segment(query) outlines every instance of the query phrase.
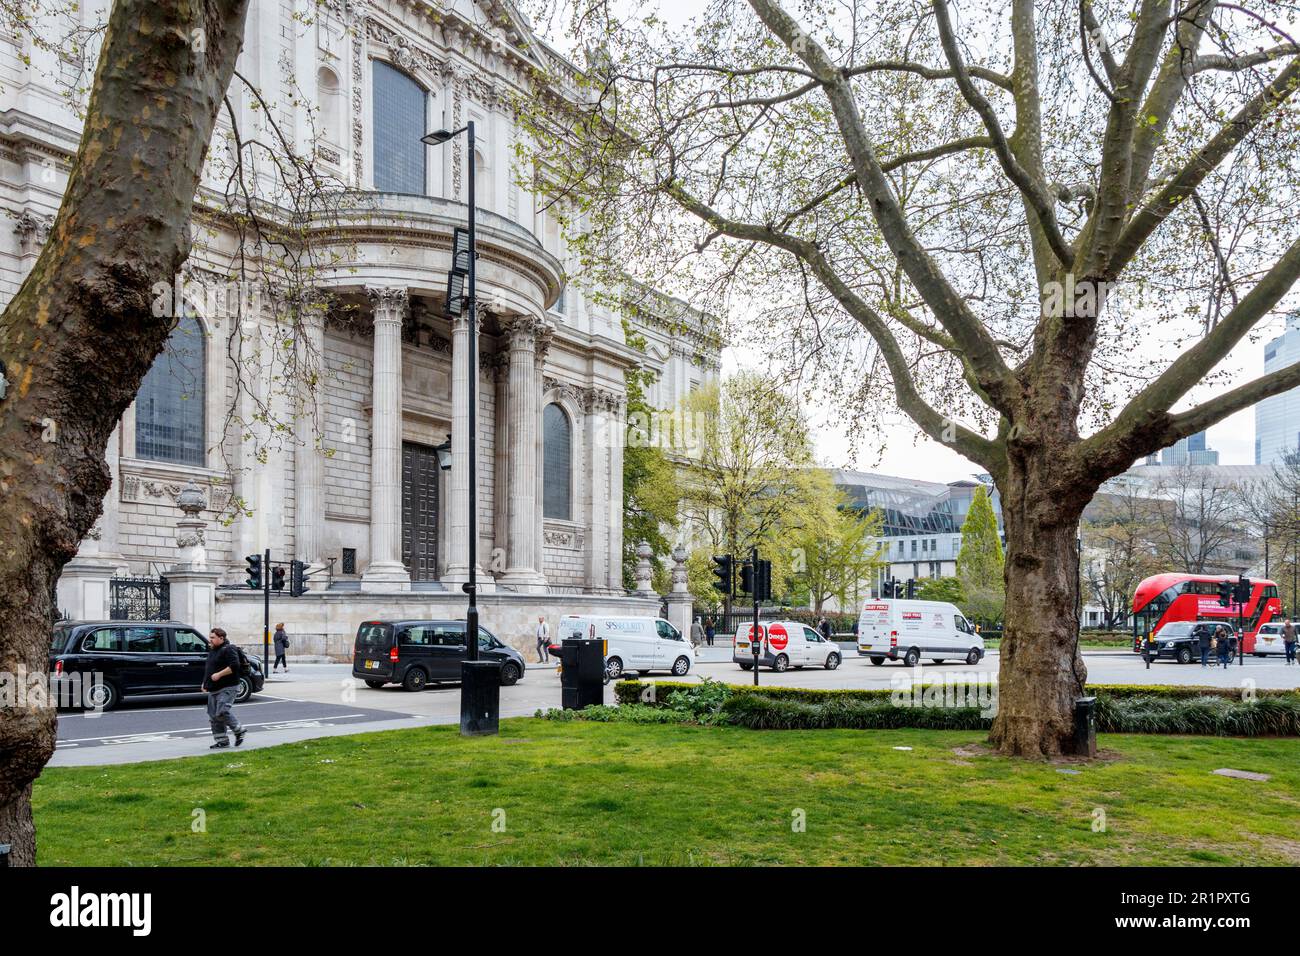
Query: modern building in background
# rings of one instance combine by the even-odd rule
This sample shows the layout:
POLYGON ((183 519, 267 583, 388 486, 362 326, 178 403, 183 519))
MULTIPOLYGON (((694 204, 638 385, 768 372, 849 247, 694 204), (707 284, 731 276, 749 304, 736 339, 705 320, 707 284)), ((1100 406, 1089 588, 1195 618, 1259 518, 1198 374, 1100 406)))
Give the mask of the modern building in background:
POLYGON ((961 480, 947 484, 833 468, 831 475, 835 486, 849 498, 850 506, 865 513, 878 509, 883 517, 884 533, 879 540, 886 561, 872 585, 873 594, 878 594, 880 582, 889 577, 903 581, 954 576, 961 543, 961 529, 977 489, 983 488, 990 494, 999 532, 1003 534, 1000 498, 991 480, 961 480))
MULTIPOLYGON (((1262 400, 1255 407, 1255 465, 1273 465, 1289 454, 1300 451, 1300 387, 1262 400)), ((1264 345, 1264 373, 1268 374, 1300 362, 1300 312, 1288 316, 1284 332, 1264 345)))
MULTIPOLYGON (((627 370, 648 366, 658 374, 663 400, 674 400, 718 374, 720 344, 699 313, 641 286, 615 290, 586 288, 561 232, 562 210, 549 209, 513 174, 512 163, 527 128, 515 105, 521 98, 579 98, 578 69, 540 40, 510 2, 453 0, 438 6, 391 0, 331 0, 301 17, 290 0, 252 0, 238 70, 261 94, 234 83, 229 102, 242 138, 276 143, 261 102, 269 103, 277 128, 334 188, 335 203, 301 227, 304 256, 313 262, 307 298, 324 305, 306 317, 292 346, 317 375, 320 386, 304 390, 287 369, 274 282, 249 310, 213 309, 205 291, 228 285, 242 250, 223 197, 237 153, 231 116, 219 117, 195 211, 194 249, 180 282, 175 331, 108 444, 112 485, 100 520, 59 582, 59 606, 75 618, 140 611, 116 605, 120 582, 167 582, 191 597, 169 609, 202 630, 217 623, 243 638, 261 638, 261 595, 243 586, 245 556, 269 549, 274 562, 303 559, 313 571, 309 595, 275 602, 300 651, 348 647, 359 622, 369 617, 463 617, 470 536, 477 535, 482 624, 504 640, 527 643, 536 614, 564 611, 583 613, 645 613, 660 603, 622 588, 622 469, 627 370), (466 225, 468 171, 476 177, 479 314, 448 317, 445 298, 454 229, 466 225), (478 528, 468 527, 468 379, 478 375, 478 528), (429 130, 459 128, 473 119, 478 149, 469 156, 464 136, 438 147, 419 141, 429 130), (650 344, 648 354, 628 343, 623 316, 601 302, 631 296, 639 305, 628 326, 650 344), (477 368, 469 367, 470 321, 480 334, 477 368), (439 468, 439 447, 449 444, 450 469, 439 468)), ((93 28, 89 56, 78 62, 19 37, 0 36, 0 205, 13 224, 0 239, 0 302, 14 295, 49 234, 81 133, 77 109, 94 68, 93 28)), ((92 28, 107 16, 108 0, 92 0, 49 29, 92 28)), ((264 161, 250 174, 264 194, 266 216, 289 218, 264 161)))
POLYGON ((1149 456, 1144 461, 1145 466, 1154 466, 1178 467, 1190 465, 1202 466, 1219 464, 1219 452, 1208 447, 1206 432, 1203 431, 1181 439, 1173 445, 1149 456))

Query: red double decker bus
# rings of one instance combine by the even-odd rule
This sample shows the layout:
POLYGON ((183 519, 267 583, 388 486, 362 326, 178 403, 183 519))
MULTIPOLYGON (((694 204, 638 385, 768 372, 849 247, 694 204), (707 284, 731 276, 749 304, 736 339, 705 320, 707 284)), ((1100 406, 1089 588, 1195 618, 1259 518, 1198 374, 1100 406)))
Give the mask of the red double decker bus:
POLYGON ((1174 573, 1163 573, 1144 579, 1136 589, 1133 601, 1133 626, 1134 650, 1140 652, 1147 635, 1154 635, 1165 624, 1172 621, 1219 621, 1235 631, 1240 616, 1244 633, 1243 653, 1254 653, 1256 636, 1260 626, 1281 615, 1281 605, 1276 584, 1268 579, 1251 579, 1251 598, 1239 609, 1235 601, 1226 606, 1220 605, 1219 586, 1225 581, 1235 585, 1238 579, 1233 576, 1198 575, 1174 573))

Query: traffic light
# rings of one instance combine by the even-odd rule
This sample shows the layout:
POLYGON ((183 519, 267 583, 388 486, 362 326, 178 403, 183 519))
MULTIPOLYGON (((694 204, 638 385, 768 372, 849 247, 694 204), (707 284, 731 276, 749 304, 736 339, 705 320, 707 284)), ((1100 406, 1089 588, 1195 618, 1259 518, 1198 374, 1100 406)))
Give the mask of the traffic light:
POLYGON ((755 584, 755 570, 753 565, 749 560, 745 560, 742 564, 740 574, 740 581, 739 592, 745 594, 754 594, 755 584))
POLYGON ((285 584, 285 567, 277 565, 272 569, 271 580, 271 589, 278 592, 283 591, 285 584))
POLYGON ((713 556, 712 560, 714 564, 714 574, 717 579, 713 584, 714 589, 727 596, 732 596, 734 592, 734 561, 732 555, 713 556))
POLYGON ((262 555, 250 555, 246 556, 247 574, 246 584, 250 589, 257 590, 262 590, 263 586, 262 569, 262 555))
POLYGON ((1232 603, 1232 599, 1234 588, 1232 582, 1226 581, 1221 581, 1218 585, 1219 605, 1226 607, 1232 603))
POLYGON ((292 560, 290 567, 290 597, 297 597, 305 593, 308 589, 305 579, 306 562, 298 560, 292 560))
POLYGON ((755 596, 758 601, 771 600, 771 560, 760 559, 757 565, 755 577, 755 596))
POLYGON ((916 590, 916 581, 913 579, 909 579, 906 583, 906 598, 910 600, 915 598, 916 590))
POLYGON ((1249 601, 1251 596, 1252 586, 1251 580, 1243 576, 1239 576, 1239 578, 1234 589, 1233 594, 1236 603, 1245 606, 1249 601))

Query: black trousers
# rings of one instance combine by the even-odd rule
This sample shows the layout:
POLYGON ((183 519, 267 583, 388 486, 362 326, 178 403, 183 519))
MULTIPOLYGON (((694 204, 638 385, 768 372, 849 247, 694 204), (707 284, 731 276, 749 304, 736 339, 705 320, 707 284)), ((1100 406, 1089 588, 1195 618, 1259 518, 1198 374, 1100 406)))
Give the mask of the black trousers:
POLYGON ((273 669, 277 666, 283 666, 287 671, 287 663, 284 651, 278 651, 273 664, 273 669))

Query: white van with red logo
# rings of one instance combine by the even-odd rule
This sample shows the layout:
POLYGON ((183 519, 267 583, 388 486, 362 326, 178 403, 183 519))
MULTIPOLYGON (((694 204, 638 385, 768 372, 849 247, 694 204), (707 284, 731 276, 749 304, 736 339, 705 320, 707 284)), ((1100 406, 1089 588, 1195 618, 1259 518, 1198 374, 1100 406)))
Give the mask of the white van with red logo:
POLYGON ((983 639, 956 606, 946 602, 888 599, 868 599, 863 605, 859 620, 858 635, 858 655, 870 658, 874 665, 882 665, 886 659, 894 661, 901 660, 908 666, 915 666, 924 656, 939 664, 950 659, 964 660, 968 665, 977 664, 985 654, 983 639))
MULTIPOLYGON (((779 672, 811 665, 834 671, 841 662, 841 653, 838 644, 828 641, 812 627, 793 621, 763 621, 759 623, 757 664, 779 672)), ((755 661, 752 623, 739 626, 736 636, 733 660, 744 670, 752 670, 755 661)))

